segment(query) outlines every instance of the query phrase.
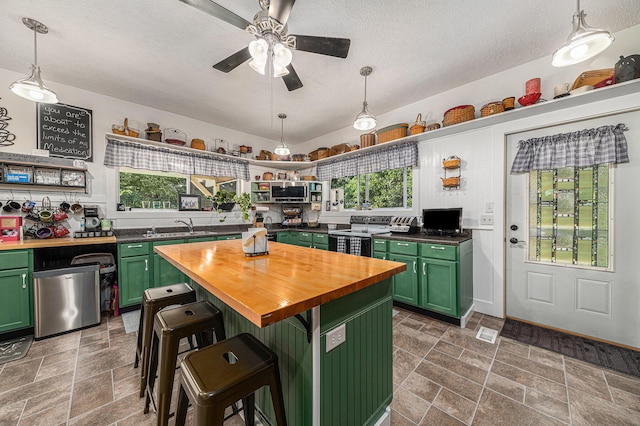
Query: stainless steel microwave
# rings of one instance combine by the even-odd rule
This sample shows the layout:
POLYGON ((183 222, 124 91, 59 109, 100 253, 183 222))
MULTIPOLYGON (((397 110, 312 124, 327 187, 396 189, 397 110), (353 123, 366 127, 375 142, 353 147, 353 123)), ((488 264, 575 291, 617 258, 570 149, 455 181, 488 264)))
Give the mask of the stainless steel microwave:
POLYGON ((291 182, 282 182, 272 183, 271 188, 271 196, 272 202, 279 203, 309 203, 309 186, 308 182, 293 181, 291 182))

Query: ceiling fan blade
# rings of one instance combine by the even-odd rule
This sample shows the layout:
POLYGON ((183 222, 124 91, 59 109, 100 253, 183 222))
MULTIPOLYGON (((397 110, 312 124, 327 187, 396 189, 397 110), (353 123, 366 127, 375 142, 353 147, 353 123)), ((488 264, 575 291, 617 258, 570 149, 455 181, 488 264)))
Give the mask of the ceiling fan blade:
POLYGON ((340 38, 323 37, 300 35, 294 35, 296 38, 296 50, 304 51, 314 53, 343 58, 347 57, 350 45, 350 39, 340 38))
POLYGON ((246 61, 251 58, 248 47, 246 47, 241 50, 226 58, 221 61, 212 67, 218 70, 227 73, 231 71, 246 61))
POLYGON ((300 79, 295 70, 291 64, 286 67, 289 72, 290 73, 282 77, 285 84, 286 84, 288 91, 292 91, 304 87, 300 79))
POLYGON ((269 17, 275 19, 283 25, 287 23, 291 10, 296 0, 271 0, 269 6, 269 17))
POLYGON ((233 25, 243 30, 252 23, 237 15, 225 8, 217 4, 210 0, 179 0, 201 11, 209 14, 215 17, 233 25))

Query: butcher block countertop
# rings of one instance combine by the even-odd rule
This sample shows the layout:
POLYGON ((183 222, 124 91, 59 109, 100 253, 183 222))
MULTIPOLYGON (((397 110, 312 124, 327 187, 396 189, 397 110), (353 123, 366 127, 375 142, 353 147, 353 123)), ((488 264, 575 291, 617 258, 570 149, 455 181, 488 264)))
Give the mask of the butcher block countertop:
POLYGON ((116 243, 116 239, 115 235, 110 237, 77 238, 65 238, 33 239, 27 239, 19 241, 4 241, 0 242, 0 250, 34 249, 54 247, 73 246, 99 244, 116 243))
POLYGON ((158 246, 154 250, 212 294, 259 327, 263 327, 359 290, 406 270, 406 265, 402 263, 344 254, 274 242, 269 242, 269 255, 250 257, 244 255, 241 240, 224 241, 158 246))

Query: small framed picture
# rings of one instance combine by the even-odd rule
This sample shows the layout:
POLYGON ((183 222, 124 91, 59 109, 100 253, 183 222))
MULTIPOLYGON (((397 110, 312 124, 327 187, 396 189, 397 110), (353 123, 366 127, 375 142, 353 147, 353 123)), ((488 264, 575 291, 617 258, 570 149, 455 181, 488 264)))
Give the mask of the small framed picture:
POLYGON ((178 194, 178 205, 180 211, 201 211, 201 199, 199 195, 183 194, 178 194))

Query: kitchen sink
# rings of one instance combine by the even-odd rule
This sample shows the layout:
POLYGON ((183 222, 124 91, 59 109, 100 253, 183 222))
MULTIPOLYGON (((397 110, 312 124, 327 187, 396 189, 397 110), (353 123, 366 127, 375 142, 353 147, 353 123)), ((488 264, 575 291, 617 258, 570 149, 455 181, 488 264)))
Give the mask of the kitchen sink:
POLYGON ((187 230, 182 232, 170 232, 150 234, 143 234, 143 236, 150 238, 178 237, 201 236, 207 236, 211 235, 212 236, 218 233, 211 231, 193 231, 193 233, 189 233, 187 230))

